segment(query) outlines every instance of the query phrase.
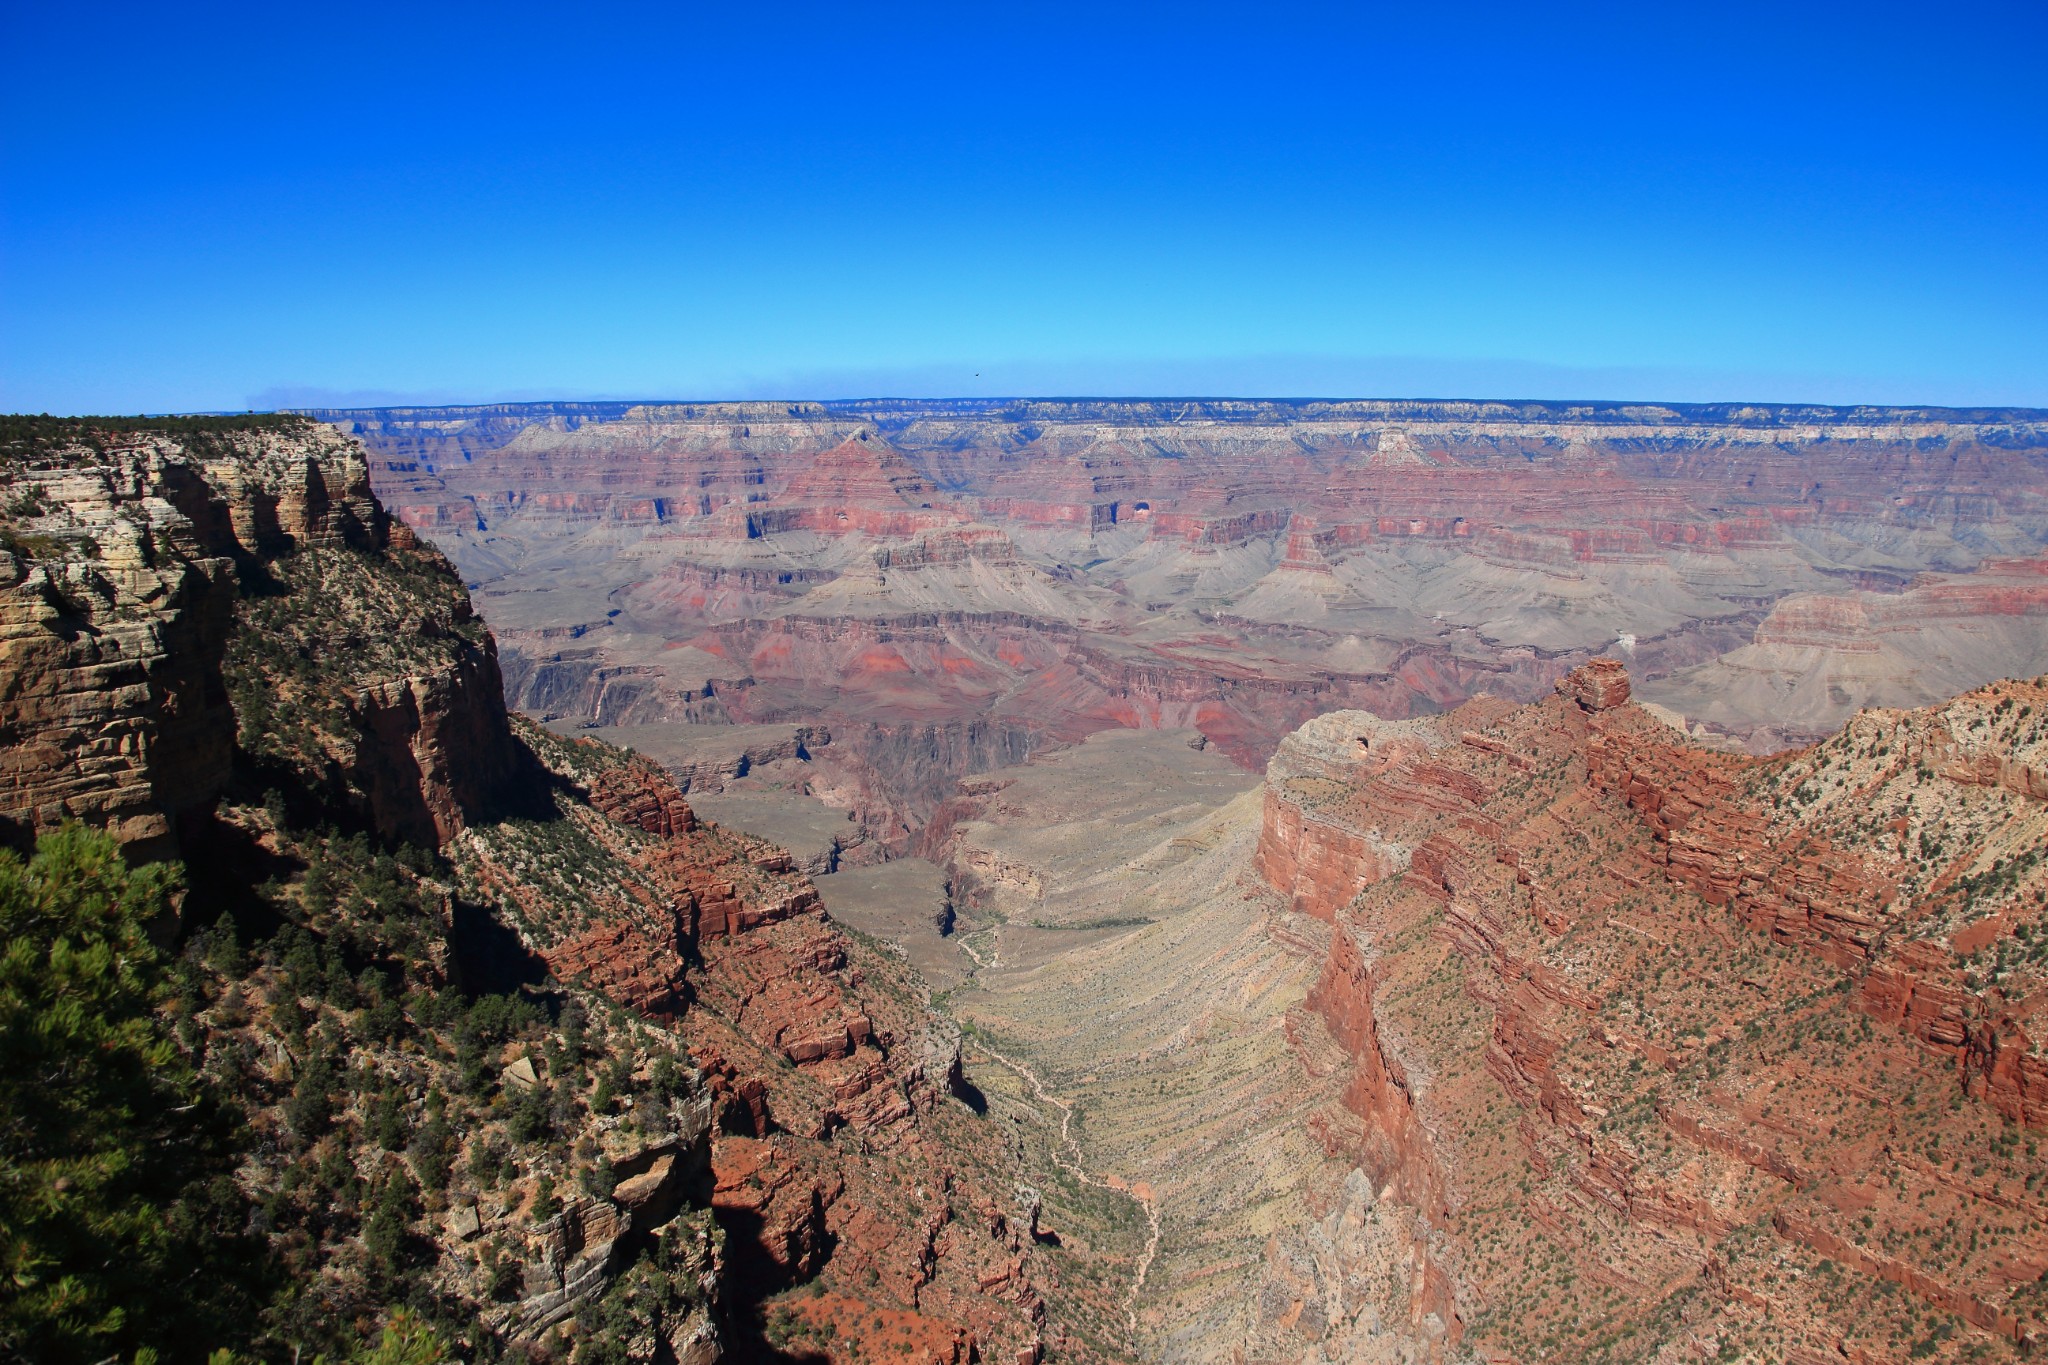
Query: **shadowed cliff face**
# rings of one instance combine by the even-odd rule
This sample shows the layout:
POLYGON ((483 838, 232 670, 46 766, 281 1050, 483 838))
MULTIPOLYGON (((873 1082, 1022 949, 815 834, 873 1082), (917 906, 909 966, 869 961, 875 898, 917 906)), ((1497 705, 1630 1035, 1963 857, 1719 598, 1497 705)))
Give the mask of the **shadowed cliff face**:
MULTIPOLYGON (((725 721, 825 724, 855 744, 862 726, 983 724, 1023 735, 1026 751, 1110 728, 1194 728, 1254 772, 1302 722, 1337 708, 1419 716, 1486 694, 1535 701, 1568 669, 1602 652, 1626 653, 1643 696, 1758 752, 1822 736, 1862 704, 1922 704, 1996 676, 2048 668, 2039 567, 2048 548, 2048 431, 2039 413, 1649 404, 1018 402, 504 407, 320 414, 366 441, 386 501, 458 563, 506 652, 510 703, 537 716, 606 725, 725 721)), ((946 764, 893 769, 878 751, 861 812, 874 830, 920 825, 984 756, 969 744, 946 764)))
POLYGON ((1993 684, 1926 711, 1864 711, 1829 741, 1764 762, 1703 750, 1631 702, 1627 673, 1606 659, 1572 672, 1552 699, 1525 707, 1487 699, 1416 723, 1336 712, 1285 740, 1270 767, 1255 866, 1293 910, 1331 925, 1327 957, 1307 1002, 1351 1056, 1352 1148, 1379 1187, 1418 1217, 1416 1290, 1474 1351, 1508 1358, 1665 1359, 1685 1345, 1768 1359, 2011 1359, 2042 1339, 2048 1204, 2037 1147, 2048 1122, 2048 1074, 2037 1011, 2048 995, 2048 780, 2048 679, 1993 684))
POLYGON ((188 437, 142 431, 80 433, 9 452, 7 541, 0 553, 0 613, 7 625, 0 671, 0 724, 10 735, 1 815, 19 839, 74 817, 107 827, 141 856, 167 853, 176 830, 204 817, 231 781, 238 744, 259 766, 289 753, 302 769, 317 750, 323 771, 296 774, 300 787, 332 779, 353 812, 390 837, 442 843, 510 772, 512 757, 494 651, 436 553, 390 522, 372 497, 360 448, 321 425, 288 422, 188 437), (352 630, 333 604, 346 595, 389 601, 397 630, 352 630), (259 657, 279 666, 258 679, 252 662, 259 657), (231 699, 231 675, 244 679, 245 696, 231 699))

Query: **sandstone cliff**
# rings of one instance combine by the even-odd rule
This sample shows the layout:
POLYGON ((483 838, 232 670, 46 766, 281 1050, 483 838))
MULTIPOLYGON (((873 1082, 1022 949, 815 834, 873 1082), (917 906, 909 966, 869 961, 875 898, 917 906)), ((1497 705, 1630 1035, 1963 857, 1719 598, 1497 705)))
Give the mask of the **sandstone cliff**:
POLYGON ((384 833, 441 842, 508 776, 513 759, 493 647, 437 554, 387 518, 371 493, 361 449, 323 426, 290 420, 181 432, 76 430, 9 451, 5 547, 0 547, 0 725, 9 735, 0 818, 18 839, 73 817, 106 826, 141 853, 167 853, 175 827, 204 815, 228 786, 240 727, 245 749, 299 755, 316 746, 347 801, 384 833), (279 661, 260 687, 232 706, 224 671, 230 649, 279 661), (335 597, 355 595, 420 609, 355 631, 335 610, 335 597), (283 732, 324 716, 321 747, 283 732))
POLYGON ((1865 711, 1825 744, 1762 762, 1704 750, 1633 704, 1621 665, 1599 660, 1567 676, 1552 699, 1523 708, 1487 698, 1423 722, 1386 722, 1363 712, 1325 715, 1283 743, 1271 766, 1256 867, 1295 910, 1331 924, 1330 948, 1310 1002, 1351 1055, 1352 1146, 1378 1187, 1416 1214, 1414 1293, 1435 1306, 1462 1347, 1489 1359, 1831 1359, 2010 1358, 2039 1344, 2048 1264, 2048 1205, 2037 1141, 2048 1120, 2038 1008, 2048 997, 2048 817, 2039 770, 2048 740, 2048 680, 1997 683, 1926 711, 1865 711))

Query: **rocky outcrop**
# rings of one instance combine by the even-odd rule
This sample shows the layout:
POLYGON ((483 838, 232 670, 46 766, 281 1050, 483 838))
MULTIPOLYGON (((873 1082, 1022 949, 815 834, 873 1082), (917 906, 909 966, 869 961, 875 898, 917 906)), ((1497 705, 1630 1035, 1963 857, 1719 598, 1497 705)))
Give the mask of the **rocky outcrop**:
MULTIPOLYGON (((187 540, 187 555, 155 562, 125 521, 100 538, 79 538, 63 548, 92 546, 95 558, 32 557, 18 536, 0 561, 0 730, 6 740, 0 771, 0 817, 14 845, 71 817, 106 827, 126 844, 157 853, 172 846, 174 827, 206 812, 228 779, 235 724, 218 671, 231 624, 235 592, 232 563, 187 540)), ((103 489, 82 478, 54 484, 81 502, 103 489)), ((115 504, 110 492, 102 504, 111 522, 115 504)))
POLYGON ((1605 659, 1573 671, 1546 703, 1520 708, 1486 700, 1419 722, 1333 714, 1283 743, 1271 766, 1256 871, 1295 910, 1332 923, 1321 974, 1307 1002, 1349 1057, 1350 1146, 1376 1187, 1419 1219, 1412 1264, 1435 1268, 1439 1320, 1483 1354, 1524 1355, 1534 1325, 1590 1350, 1524 1268, 1561 1265, 1579 1304, 1617 1287, 1603 1329, 1647 1333, 1646 1355, 1672 1312, 1702 1331, 1695 1292, 1721 1308, 1713 1331, 1770 1356, 1816 1351, 1880 1360, 1911 1317, 1876 1305, 1895 1289, 1952 1325, 1927 1347, 2010 1355, 2042 1332, 2034 1275, 2048 1266, 2048 1213, 2018 1133, 2048 1123, 2037 1011, 2048 989, 2036 943, 2048 934, 2048 817, 2030 775, 2048 741, 2048 681, 1998 683, 1923 712, 1865 712, 1829 742, 1766 762, 1703 749, 1630 703, 1627 672, 1605 659), (1870 1190, 1861 1175, 1878 1150, 1927 1174, 1870 1190), (1743 1230, 1761 1225, 1771 1246, 1756 1249, 1743 1230))
POLYGON ((1315 719, 1284 740, 1267 770, 1266 818, 1253 865, 1268 884, 1288 897, 1292 910, 1332 921, 1361 889, 1406 869, 1416 849, 1398 837, 1396 825, 1358 818, 1360 812, 1400 809, 1412 803, 1426 810, 1467 808, 1480 793, 1462 773, 1432 761, 1432 754, 1449 743, 1430 721, 1389 721, 1364 711, 1339 711, 1315 719), (1361 788, 1370 789, 1370 799, 1360 800, 1361 788))
POLYGON ((1574 670, 1559 682, 1558 691, 1573 700, 1583 711, 1596 712, 1610 710, 1627 702, 1631 694, 1630 681, 1621 660, 1597 658, 1574 670))
MULTIPOLYGON (((373 499, 361 450, 320 425, 284 421, 219 435, 80 431, 48 439, 7 471, 10 505, 0 587, 0 727, 10 734, 1 816, 20 838, 70 817, 106 826, 140 854, 167 851, 178 828, 203 816, 230 780, 238 723, 225 673, 231 642, 249 626, 243 602, 290 591, 283 580, 324 556, 438 558, 389 522, 373 499)), ((358 674, 346 680, 355 733, 337 754, 379 824, 395 833, 439 843, 506 773, 509 754, 494 658, 487 647, 454 650, 441 670, 358 674)))
POLYGON ((364 741, 357 749, 351 773, 352 785, 363 794, 374 823, 388 835, 438 845, 457 835, 471 816, 493 807, 517 760, 509 740, 494 660, 488 649, 463 651, 449 666, 363 686, 357 700, 364 741))

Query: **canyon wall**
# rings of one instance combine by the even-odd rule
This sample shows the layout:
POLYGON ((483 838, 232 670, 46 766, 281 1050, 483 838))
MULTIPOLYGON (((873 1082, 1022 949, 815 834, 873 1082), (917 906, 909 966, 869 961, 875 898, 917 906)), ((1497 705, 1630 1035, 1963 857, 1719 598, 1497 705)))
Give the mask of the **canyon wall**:
MULTIPOLYGON (((444 560, 387 517, 371 493, 361 448, 320 425, 264 424, 195 441, 141 431, 16 458, 7 470, 13 511, 0 557, 0 727, 9 735, 0 818, 17 843, 70 818, 105 826, 140 853, 161 855, 175 847, 174 830, 204 817, 230 781, 238 721, 222 671, 239 616, 291 597, 293 581, 337 564, 446 575, 444 560)), ((296 649, 303 667, 330 650, 349 665, 345 676, 320 679, 324 702, 352 713, 336 754, 354 805, 381 829, 439 841, 452 835, 509 772, 513 759, 494 650, 464 600, 449 599, 404 622, 407 648, 365 637, 265 638, 264 650, 296 649)), ((288 707, 294 679, 270 701, 288 707)))
MULTIPOLYGON (((2039 412, 1713 405, 1025 401, 561 405, 320 412, 372 450, 372 476, 399 516, 452 555, 501 641, 512 702, 535 715, 593 723, 787 721, 834 726, 983 723, 1024 734, 1026 750, 1113 727, 1195 727, 1252 771, 1302 722, 1331 709, 1416 717, 1486 694, 1535 701, 1568 669, 1604 652, 1627 656, 1642 694, 1712 734, 1761 752, 1826 734, 1862 703, 1921 705, 1993 677, 2048 668, 2036 569, 2048 547, 2048 424, 2039 412)), ((918 826, 980 760, 970 745, 948 767, 870 773, 872 827, 918 826)))
POLYGON ((24 840, 73 820, 107 828, 137 862, 182 853, 189 923, 176 934, 175 1044, 243 1127, 219 1200, 241 1200, 221 1238, 245 1237, 279 1295, 233 1329, 254 1350, 355 1349, 354 1333, 408 1301, 467 1349, 712 1361, 762 1358, 791 1333, 815 1337, 829 1360, 878 1329, 919 1360, 1037 1360, 1049 1341, 1074 1341, 1068 1359, 1121 1357, 1114 1253, 1038 1239, 1017 1193, 1026 1175, 1008 1141, 964 1104, 958 1029, 933 1014, 906 967, 834 926, 787 851, 702 821, 662 767, 591 738, 566 739, 506 713, 492 644, 446 560, 388 519, 368 488, 360 447, 323 426, 283 419, 17 422, 5 453, 0 659, 9 833, 24 840))
POLYGON ((2036 1148, 2048 1114, 2039 1009, 2048 996, 2047 680, 1995 683, 1928 710, 1864 710, 1830 740, 1765 761, 1706 750, 1635 704, 1621 664, 1596 659, 1533 706, 1485 698, 1429 720, 1392 723, 1362 712, 1325 715, 1282 743, 1269 769, 1255 869, 1292 910, 1332 926, 1310 1005, 1350 1056, 1351 1148, 1385 1194, 1416 1214, 1416 1262, 1463 1341, 1483 1358, 1676 1359, 1692 1351, 1778 1360, 2007 1359, 2042 1340, 2048 1209, 2036 1148))

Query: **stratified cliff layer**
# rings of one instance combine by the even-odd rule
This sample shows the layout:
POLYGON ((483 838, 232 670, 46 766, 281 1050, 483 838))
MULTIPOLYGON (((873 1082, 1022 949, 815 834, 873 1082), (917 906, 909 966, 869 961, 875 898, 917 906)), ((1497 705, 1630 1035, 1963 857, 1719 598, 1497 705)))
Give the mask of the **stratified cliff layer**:
POLYGON ((1379 1190, 1415 1216, 1412 1292, 1446 1327, 1446 1347, 1500 1360, 2013 1359, 2039 1346, 2048 1291, 2048 1055, 2048 680, 1995 683, 1928 710, 1866 710, 1823 744, 1760 761, 1702 749, 1634 703, 1620 663, 1594 660, 1533 706, 1485 698, 1426 721, 1389 721, 1358 711, 1324 715, 1284 742, 1270 767, 1257 869, 1295 911, 1330 924, 1328 953, 1309 1002, 1350 1055, 1349 1126, 1329 1139, 1361 1160, 1379 1190))
MULTIPOLYGON (((1117 1256, 1038 1237, 1010 1142, 962 1101, 957 1030, 931 1013, 905 967, 833 926, 787 852, 700 821, 667 773, 641 757, 507 718, 492 645, 444 560, 383 514, 354 441, 300 420, 23 421, 7 430, 0 684, 9 837, 21 841, 72 820, 109 830, 136 860, 183 854, 187 877, 164 1024, 247 1127, 232 1200, 264 1249, 240 1346, 272 1355, 351 1352, 399 1304, 409 1304, 459 1354, 569 1360, 775 1359, 782 1343, 824 1360, 886 1338, 908 1359, 1031 1359, 1054 1333, 1082 1360, 1118 1355, 1123 1322, 1110 1287, 1117 1256)), ((123 1354, 152 1340, 147 1322, 106 1328, 123 1354)))
POLYGON ((519 710, 602 725, 717 720, 830 725, 872 833, 901 849, 963 776, 1108 727, 1193 728, 1252 770, 1292 728, 1332 708, 1421 715, 1483 693, 1535 700, 1567 669, 1601 652, 1626 653, 1645 695, 1760 751, 1824 735, 1863 703, 1924 704, 1994 677, 2047 668, 2048 605, 2019 578, 2048 551, 2048 423, 2040 412, 1717 405, 1024 400, 946 403, 543 405, 321 413, 374 451, 373 479, 399 515, 455 558, 506 651, 508 694, 519 710), (904 750, 942 749, 942 761, 905 762, 904 750), (1964 600, 1999 604, 1990 624, 1964 600))
POLYGON ((391 522, 372 496, 360 447, 311 422, 270 420, 193 429, 61 432, 18 439, 7 455, 7 538, 0 546, 0 726, 8 735, 0 818, 18 839, 73 818, 111 826, 123 841, 166 853, 174 826, 205 816, 228 785, 239 724, 254 751, 288 754, 323 791, 385 834, 439 843, 506 778, 513 760, 494 649, 440 555, 391 522), (246 695, 231 699, 224 669, 248 675, 246 695))

